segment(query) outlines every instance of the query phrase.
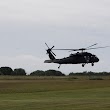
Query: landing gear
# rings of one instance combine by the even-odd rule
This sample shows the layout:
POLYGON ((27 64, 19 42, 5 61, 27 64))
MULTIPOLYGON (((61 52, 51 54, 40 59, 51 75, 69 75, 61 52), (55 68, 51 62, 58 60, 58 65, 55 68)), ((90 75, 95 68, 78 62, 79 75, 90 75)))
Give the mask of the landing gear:
MULTIPOLYGON (((91 66, 94 66, 94 63, 91 63, 91 66)), ((83 67, 86 65, 83 63, 82 66, 83 67)))
POLYGON ((59 69, 61 65, 61 63, 58 68, 59 69))
POLYGON ((82 67, 86 66, 84 65, 86 64, 82 64, 82 67))
POLYGON ((90 64, 93 66, 94 66, 94 63, 90 64))

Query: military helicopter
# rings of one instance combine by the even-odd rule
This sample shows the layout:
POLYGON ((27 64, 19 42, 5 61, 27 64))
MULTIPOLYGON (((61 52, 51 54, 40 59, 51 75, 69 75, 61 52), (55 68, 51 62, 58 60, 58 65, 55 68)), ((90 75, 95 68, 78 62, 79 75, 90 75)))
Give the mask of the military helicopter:
POLYGON ((110 46, 100 47, 96 47, 94 48, 92 47, 98 44, 96 43, 86 48, 72 49, 53 49, 54 47, 54 46, 50 48, 49 47, 47 44, 48 43, 45 43, 48 49, 46 50, 48 55, 49 55, 50 60, 45 60, 44 63, 55 63, 59 64, 59 67, 57 68, 60 68, 61 64, 82 64, 82 68, 83 66, 84 68, 85 64, 91 63, 92 66, 94 66, 94 62, 95 63, 99 62, 99 58, 95 55, 91 53, 87 52, 84 52, 87 50, 96 49, 109 47, 110 46), (68 57, 60 58, 62 59, 57 59, 55 58, 56 54, 55 53, 54 54, 52 50, 61 50, 74 51, 78 51, 76 53, 72 54, 71 53, 68 57))

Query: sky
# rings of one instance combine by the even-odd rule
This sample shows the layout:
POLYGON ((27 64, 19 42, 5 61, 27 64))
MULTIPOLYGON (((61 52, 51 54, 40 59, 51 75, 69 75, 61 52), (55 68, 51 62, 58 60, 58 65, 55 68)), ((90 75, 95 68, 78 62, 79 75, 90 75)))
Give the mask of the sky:
MULTIPOLYGON (((110 72, 110 48, 107 48, 88 51, 98 56, 98 57, 101 60, 93 67, 89 64, 84 67, 83 69, 81 65, 62 65, 60 69, 57 69, 59 65, 55 64, 45 64, 43 61, 49 59, 46 53, 47 46, 46 48, 45 41, 51 48, 53 45, 57 48, 71 48, 75 49, 78 48, 87 47, 93 44, 98 43, 97 47, 98 46, 110 46, 110 0, 21 0, 17 1, 13 0, 0 0, 0 67, 4 66, 8 66, 13 69, 18 68, 24 68, 27 73, 37 70, 47 70, 51 69, 58 70, 62 72, 67 74, 71 72, 75 72, 92 71, 100 72, 105 71, 110 72)), ((57 54, 56 58, 61 58, 69 56, 70 52, 66 51, 53 51, 57 54)))

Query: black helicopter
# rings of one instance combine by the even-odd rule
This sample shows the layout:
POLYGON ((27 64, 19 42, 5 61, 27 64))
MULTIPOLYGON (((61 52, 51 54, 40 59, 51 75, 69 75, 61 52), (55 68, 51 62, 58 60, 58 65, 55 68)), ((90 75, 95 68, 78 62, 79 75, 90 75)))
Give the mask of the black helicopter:
POLYGON ((49 55, 50 60, 45 60, 44 63, 58 63, 59 65, 58 69, 59 67, 60 69, 61 64, 82 64, 82 68, 83 66, 84 68, 85 64, 91 63, 92 66, 94 66, 94 62, 95 63, 99 62, 99 58, 95 55, 88 52, 85 52, 85 50, 91 50, 92 49, 105 48, 110 46, 100 47, 91 48, 96 45, 98 44, 96 43, 86 48, 74 49, 53 49, 54 47, 54 46, 50 48, 49 47, 47 44, 48 43, 45 43, 48 48, 47 50, 46 50, 48 55, 49 55), (56 54, 52 52, 52 50, 63 50, 74 51, 78 51, 76 53, 72 54, 71 53, 68 57, 60 58, 62 59, 57 59, 55 58, 56 54))

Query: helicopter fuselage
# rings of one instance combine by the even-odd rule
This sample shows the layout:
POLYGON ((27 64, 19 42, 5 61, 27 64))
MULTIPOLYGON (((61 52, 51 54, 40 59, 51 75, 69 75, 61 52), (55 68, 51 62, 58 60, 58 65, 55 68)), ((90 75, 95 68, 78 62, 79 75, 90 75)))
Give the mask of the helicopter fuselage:
POLYGON ((86 64, 91 63, 93 67, 93 64, 99 61, 99 58, 98 60, 97 56, 87 52, 80 52, 82 53, 76 52, 78 53, 72 54, 71 53, 69 57, 62 58, 60 59, 56 59, 50 60, 52 59, 43 61, 46 63, 52 63, 65 64, 84 64, 81 66, 84 66, 86 64))

